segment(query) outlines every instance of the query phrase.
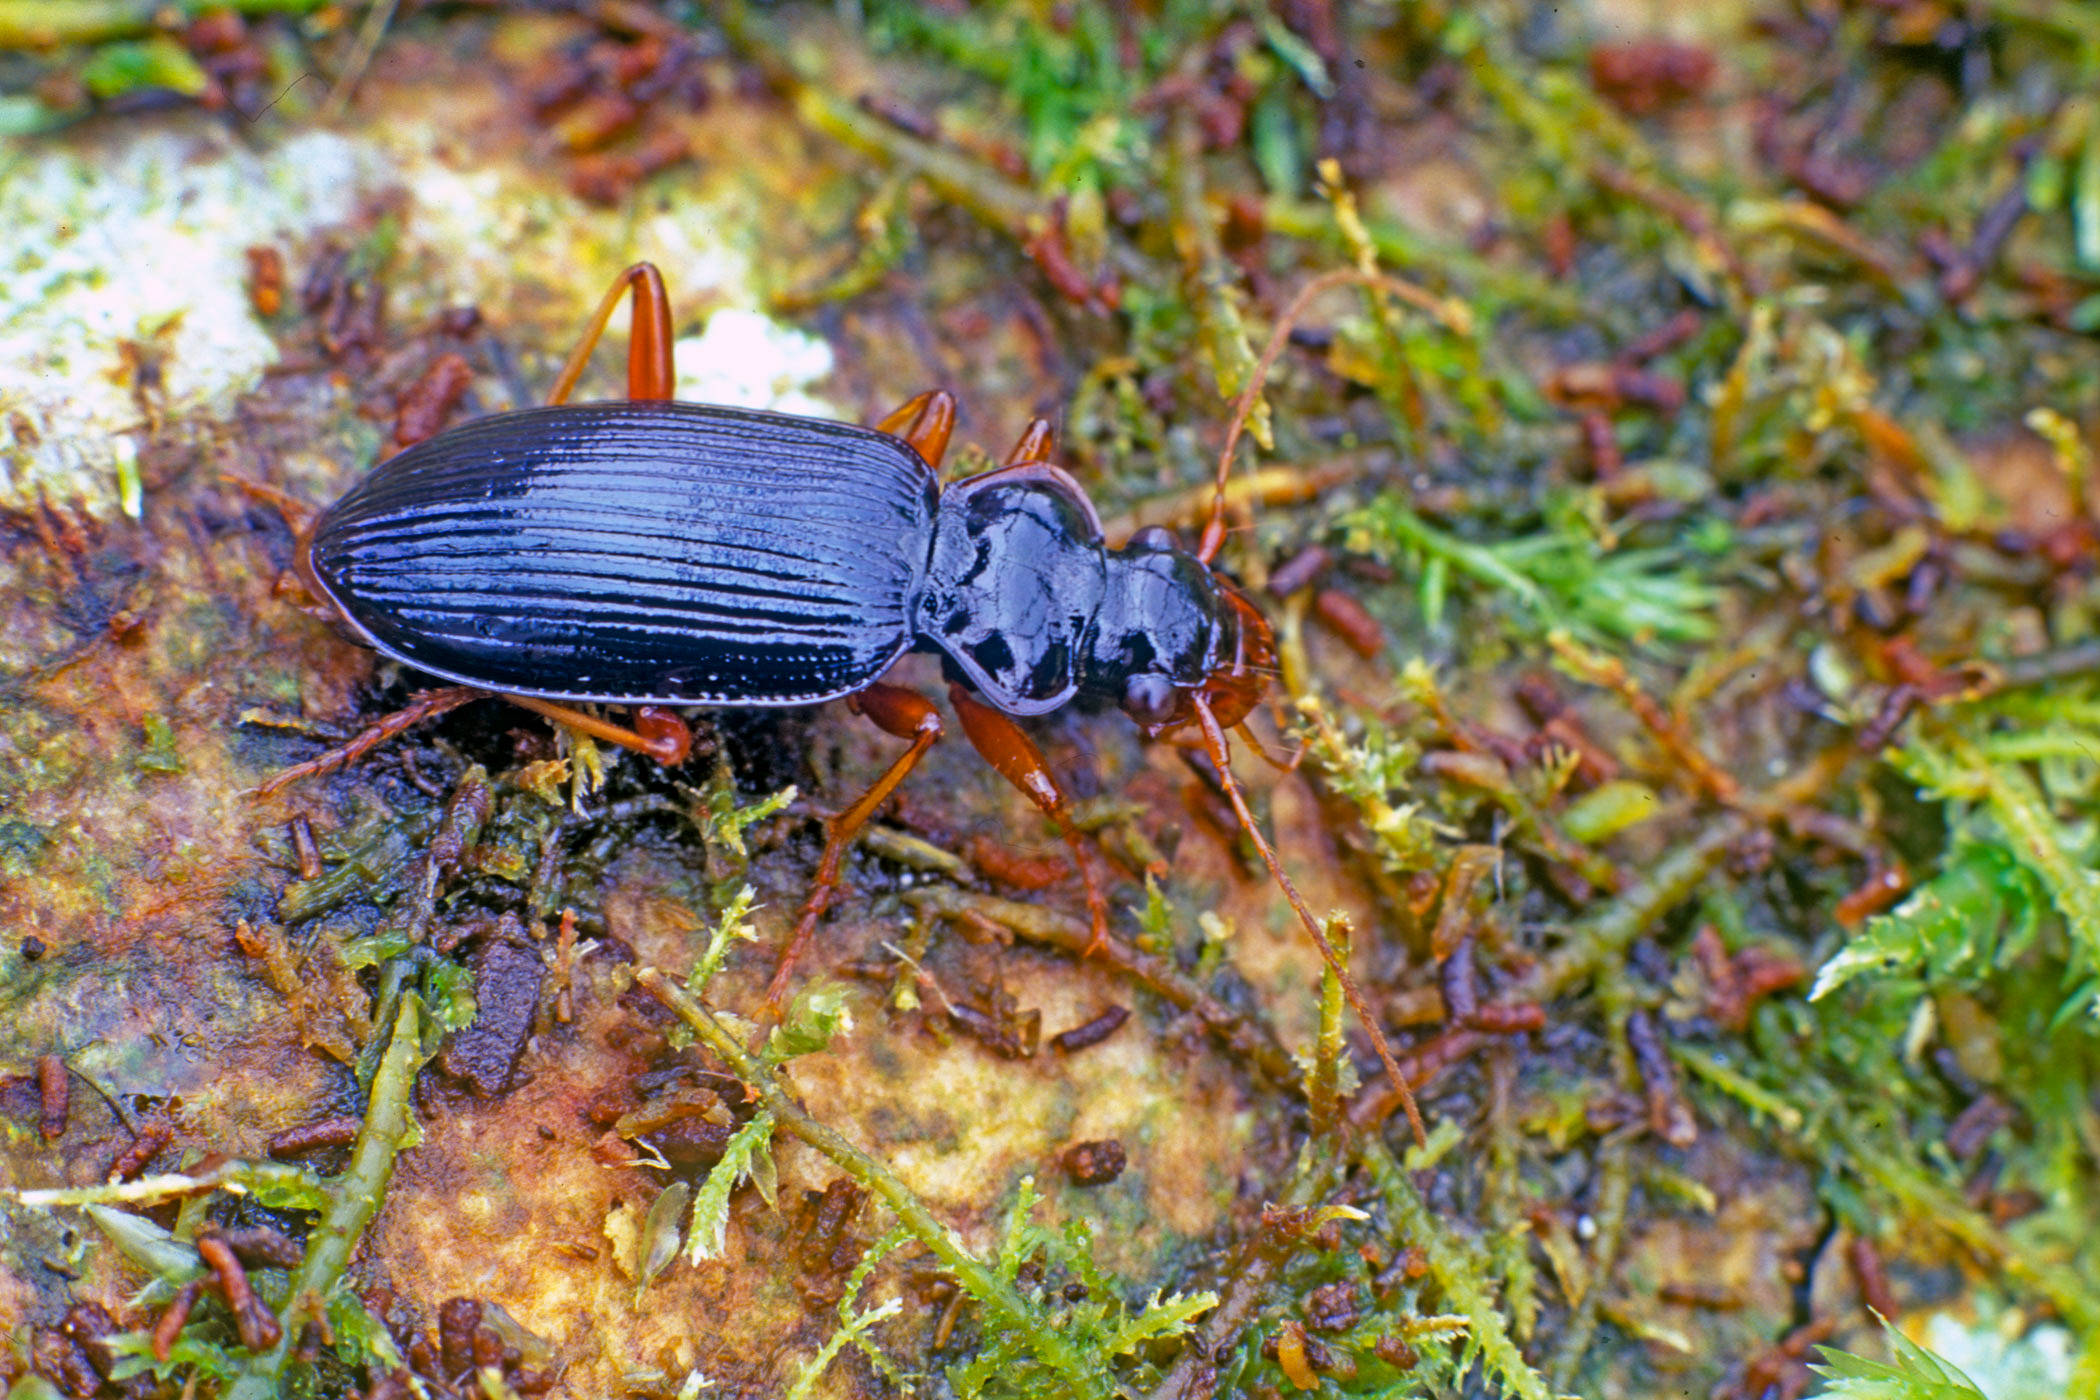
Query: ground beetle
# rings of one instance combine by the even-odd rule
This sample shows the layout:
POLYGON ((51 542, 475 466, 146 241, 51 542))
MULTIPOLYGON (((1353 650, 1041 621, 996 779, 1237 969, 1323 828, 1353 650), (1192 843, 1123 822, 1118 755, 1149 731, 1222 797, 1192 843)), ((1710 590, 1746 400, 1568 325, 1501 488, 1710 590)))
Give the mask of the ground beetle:
POLYGON ((770 988, 774 1004, 837 886, 841 858, 859 828, 944 731, 931 701, 879 679, 909 649, 940 653, 964 733, 984 757, 1060 826, 1085 883, 1097 946, 1107 937, 1105 902, 1056 780, 1016 717, 1044 714, 1082 695, 1114 701, 1153 737, 1196 723, 1239 817, 1331 962, 1325 937, 1275 860, 1231 778, 1226 736, 1257 704, 1275 667, 1271 630, 1256 608, 1209 566, 1222 541, 1223 492, 1196 554, 1156 526, 1111 550, 1085 491, 1051 460, 1051 426, 1035 420, 1001 467, 942 488, 937 471, 956 417, 950 394, 921 393, 875 427, 675 401, 670 311, 660 274, 644 262, 616 280, 558 379, 548 406, 488 416, 406 447, 300 528, 296 572, 307 591, 372 649, 453 683, 332 753, 279 776, 270 786, 342 764, 390 734, 482 694, 498 694, 579 730, 670 763, 686 756, 691 734, 667 705, 794 706, 840 698, 911 747, 830 826, 820 867, 770 988), (609 318, 632 295, 628 400, 571 405, 566 401, 609 318), (632 729, 573 708, 579 701, 635 706, 632 729))

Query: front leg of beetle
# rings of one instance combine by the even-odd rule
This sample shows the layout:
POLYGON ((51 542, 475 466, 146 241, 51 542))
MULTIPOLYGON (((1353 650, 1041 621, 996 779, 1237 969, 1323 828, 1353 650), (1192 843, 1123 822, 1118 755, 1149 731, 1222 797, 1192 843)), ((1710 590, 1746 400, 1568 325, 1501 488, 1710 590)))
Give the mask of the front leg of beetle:
MULTIPOLYGON (((951 684, 950 696, 967 737, 977 752, 1056 824, 1082 879, 1091 916, 1091 937, 1086 953, 1097 954, 1107 943, 1107 910, 1095 867, 1071 817, 1068 802, 1038 746, 1009 716, 983 703, 960 685, 951 684)), ((1055 445, 1054 430, 1046 420, 1032 420, 998 469, 972 479, 975 486, 1008 475, 1023 477, 1049 475, 1070 486, 1070 479, 1051 462, 1055 445)))
POLYGON ((1069 803, 1038 746, 1012 718, 976 699, 959 685, 951 683, 950 696, 969 742, 997 771, 1024 794, 1057 825, 1083 882, 1091 917, 1091 938, 1085 953, 1095 955, 1107 945, 1107 908, 1095 869, 1069 811, 1069 803))

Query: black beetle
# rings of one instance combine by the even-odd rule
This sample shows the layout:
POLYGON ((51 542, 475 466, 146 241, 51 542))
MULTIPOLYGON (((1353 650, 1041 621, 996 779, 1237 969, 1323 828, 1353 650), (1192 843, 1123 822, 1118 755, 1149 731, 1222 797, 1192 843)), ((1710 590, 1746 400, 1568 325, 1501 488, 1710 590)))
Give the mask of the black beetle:
POLYGON ((670 311, 660 275, 643 262, 614 282, 544 407, 492 415, 406 446, 301 529, 296 571, 308 591, 371 648, 457 685, 336 752, 281 775, 268 786, 341 764, 385 735, 480 694, 496 693, 594 735, 671 763, 684 758, 691 735, 666 705, 789 706, 840 698, 912 746, 831 825, 816 879, 771 985, 775 1003, 837 885, 841 858, 859 828, 944 730, 927 698, 878 679, 908 649, 938 651, 951 674, 950 696, 972 745, 1060 826, 1086 884, 1096 947, 1106 941, 1106 907, 1059 788, 1036 745, 1011 717, 1043 714, 1083 695, 1116 702, 1152 736, 1197 722, 1239 816, 1331 962, 1325 938, 1276 862, 1231 778, 1225 735, 1257 705, 1275 665, 1271 628, 1250 602, 1208 566, 1222 540, 1223 485, 1201 548, 1189 554, 1166 529, 1148 528, 1112 551, 1085 491, 1051 461, 1052 429, 1036 419, 1001 467, 943 488, 936 473, 954 423, 955 401, 943 391, 919 395, 875 427, 674 401, 670 311), (632 292, 628 400, 569 405, 566 400, 613 311, 632 292), (576 701, 638 706, 632 730, 572 708, 576 701))

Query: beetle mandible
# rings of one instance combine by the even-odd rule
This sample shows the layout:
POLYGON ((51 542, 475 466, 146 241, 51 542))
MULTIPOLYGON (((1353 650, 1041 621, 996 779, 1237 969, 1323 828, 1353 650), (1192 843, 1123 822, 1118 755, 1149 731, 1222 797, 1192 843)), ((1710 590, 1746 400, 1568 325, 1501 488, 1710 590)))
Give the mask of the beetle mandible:
MULTIPOLYGON (((1060 828, 1085 885, 1096 949, 1107 940, 1105 900, 1058 783, 1033 740, 1016 722, 1086 695, 1116 703, 1153 738, 1195 723, 1240 819, 1331 965, 1328 943, 1249 813, 1231 773, 1227 734, 1258 704, 1276 664, 1270 625, 1240 591, 1210 568, 1223 537, 1223 483, 1196 553, 1156 526, 1111 550, 1085 491, 1052 461, 1052 427, 1035 419, 999 468, 942 487, 937 471, 955 421, 955 400, 942 390, 919 394, 874 427, 675 401, 671 317, 663 281, 653 265, 638 262, 615 279, 542 408, 494 414, 406 446, 298 529, 295 571, 306 591, 368 647, 453 684, 332 753, 279 775, 267 787, 340 765, 406 725, 485 694, 497 694, 591 735, 672 764, 686 756, 692 736, 668 706, 803 706, 839 698, 910 747, 828 827, 825 852, 768 990, 775 1006, 839 883, 841 859, 861 827, 945 730, 937 708, 923 696, 880 679, 905 651, 937 651, 950 678, 949 696, 970 743, 1060 828), (569 394, 623 297, 632 307, 626 400, 569 404, 569 394), (631 728, 574 708, 580 702, 634 707, 631 728)), ((1349 978, 1348 993, 1397 1081, 1385 1040, 1349 978)))

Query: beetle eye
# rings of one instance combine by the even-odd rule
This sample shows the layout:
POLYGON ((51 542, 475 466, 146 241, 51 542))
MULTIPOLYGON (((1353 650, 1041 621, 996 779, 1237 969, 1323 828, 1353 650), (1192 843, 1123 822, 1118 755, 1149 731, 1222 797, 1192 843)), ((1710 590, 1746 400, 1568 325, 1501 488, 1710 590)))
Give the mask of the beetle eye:
POLYGON ((1128 541, 1127 548, 1140 551, 1157 552, 1170 551, 1179 547, 1179 541, 1173 532, 1164 526, 1153 525, 1144 527, 1133 534, 1128 541))
POLYGON ((1134 675, 1126 682, 1121 705, 1127 715, 1141 725, 1158 726, 1173 722, 1179 715, 1182 708, 1182 698, 1177 688, 1166 676, 1153 672, 1134 675))

